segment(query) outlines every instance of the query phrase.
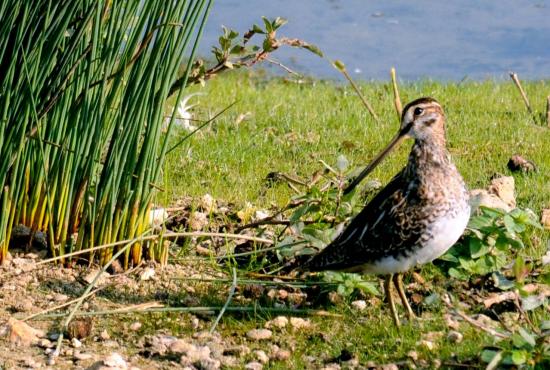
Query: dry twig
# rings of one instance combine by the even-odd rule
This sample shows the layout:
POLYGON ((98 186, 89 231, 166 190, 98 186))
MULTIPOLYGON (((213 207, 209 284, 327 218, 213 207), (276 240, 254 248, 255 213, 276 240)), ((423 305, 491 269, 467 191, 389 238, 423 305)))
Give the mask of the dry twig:
POLYGON ((401 121, 402 109, 402 103, 399 94, 396 77, 396 71, 394 67, 392 67, 390 72, 394 97, 394 104, 399 121, 400 119, 401 121))

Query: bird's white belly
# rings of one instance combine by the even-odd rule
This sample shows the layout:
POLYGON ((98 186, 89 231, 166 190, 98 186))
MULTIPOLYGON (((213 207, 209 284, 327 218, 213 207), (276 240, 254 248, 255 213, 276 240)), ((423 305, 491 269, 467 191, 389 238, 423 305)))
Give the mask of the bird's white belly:
POLYGON ((453 246, 463 233, 468 223, 470 215, 469 205, 452 217, 443 217, 435 221, 431 226, 429 232, 434 236, 421 247, 416 249, 413 253, 406 256, 393 257, 393 256, 386 257, 369 264, 364 265, 362 270, 366 273, 379 274, 390 274, 404 272, 409 270, 415 266, 425 264, 430 262, 444 254, 451 246, 453 246))

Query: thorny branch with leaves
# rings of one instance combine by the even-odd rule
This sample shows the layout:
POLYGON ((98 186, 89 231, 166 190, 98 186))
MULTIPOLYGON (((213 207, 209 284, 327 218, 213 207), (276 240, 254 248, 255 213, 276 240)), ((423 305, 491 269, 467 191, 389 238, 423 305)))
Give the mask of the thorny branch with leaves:
POLYGON ((175 81, 170 90, 170 96, 185 85, 201 84, 224 71, 244 67, 250 67, 260 62, 267 61, 275 64, 283 68, 288 72, 295 73, 287 67, 276 61, 269 58, 270 54, 282 46, 287 46, 309 50, 311 52, 323 58, 321 50, 316 46, 297 38, 277 37, 277 32, 279 28, 287 23, 286 19, 278 17, 272 20, 262 16, 264 28, 256 24, 240 38, 237 31, 222 26, 223 33, 219 38, 219 46, 212 47, 212 52, 217 63, 209 68, 203 59, 197 59, 194 64, 188 79, 180 78, 175 81), (251 45, 251 40, 257 35, 263 35, 264 38, 260 45, 251 45))

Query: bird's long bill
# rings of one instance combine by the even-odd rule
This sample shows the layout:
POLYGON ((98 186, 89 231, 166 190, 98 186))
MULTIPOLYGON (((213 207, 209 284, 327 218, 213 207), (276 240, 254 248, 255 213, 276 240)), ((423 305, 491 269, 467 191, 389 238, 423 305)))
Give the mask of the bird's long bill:
POLYGON ((406 133, 402 129, 391 141, 372 161, 344 190, 344 195, 352 191, 369 173, 373 171, 376 167, 386 156, 392 149, 404 139, 406 133))

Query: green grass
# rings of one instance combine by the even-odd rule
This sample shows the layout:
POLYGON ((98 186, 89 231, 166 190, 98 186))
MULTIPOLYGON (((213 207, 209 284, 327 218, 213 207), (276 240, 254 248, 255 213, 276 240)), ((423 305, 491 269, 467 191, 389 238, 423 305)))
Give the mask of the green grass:
MULTIPOLYGON (((205 92, 194 112, 197 118, 208 118, 237 99, 237 104, 208 128, 193 137, 168 157, 164 173, 167 192, 161 196, 164 202, 171 203, 184 196, 199 197, 207 193, 216 198, 243 206, 247 201, 260 208, 286 204, 293 193, 284 183, 267 189, 264 180, 270 172, 277 171, 307 178, 321 167, 319 159, 333 165, 339 155, 344 154, 354 167, 364 166, 388 141, 396 132, 399 124, 393 107, 391 89, 388 83, 361 83, 362 90, 381 118, 380 125, 373 120, 350 87, 332 82, 313 81, 297 84, 278 78, 264 78, 259 74, 232 73, 208 82, 205 88, 195 87, 189 90, 205 92), (238 116, 249 112, 249 118, 238 123, 238 116)), ((532 209, 537 215, 550 204, 550 128, 534 125, 512 83, 495 81, 452 83, 425 81, 400 86, 403 103, 422 96, 432 96, 441 102, 446 111, 448 122, 448 147, 456 164, 470 188, 486 187, 494 174, 511 175, 506 163, 512 155, 519 154, 537 163, 538 172, 529 174, 514 174, 518 206, 532 209)), ((476 361, 482 347, 495 342, 487 335, 463 323, 464 341, 457 345, 446 340, 446 328, 442 318, 444 310, 441 306, 424 315, 420 324, 406 325, 400 335, 393 326, 386 305, 371 307, 359 315, 349 310, 349 301, 328 309, 344 315, 344 319, 313 318, 316 328, 313 333, 296 333, 284 331, 276 335, 276 341, 293 345, 295 349, 289 363, 271 363, 273 369, 307 367, 303 354, 325 359, 336 358, 343 348, 358 356, 361 362, 374 361, 379 364, 407 360, 407 353, 415 349, 427 361, 434 356, 445 361, 476 361), (423 333, 444 331, 433 354, 417 344, 423 333), (327 333, 328 339, 319 337, 319 333, 327 333)), ((370 176, 385 183, 405 165, 411 142, 407 142, 381 164, 370 176)), ((251 328, 263 326, 264 318, 259 317, 243 320, 228 314, 218 326, 223 335, 238 337, 251 328)), ((549 81, 525 83, 525 88, 536 110, 542 113, 550 87, 549 81)), ((545 252, 549 232, 536 231, 533 235, 534 247, 525 252, 537 258, 545 252)), ((436 278, 434 285, 441 294, 450 284, 432 265, 423 267, 422 273, 429 281, 436 278)), ((537 311, 531 318, 538 322, 542 313, 537 311)), ((469 314, 479 312, 480 307, 473 307, 469 314)), ((423 367, 432 367, 428 361, 423 367)))
MULTIPOLYGON (((279 79, 265 79, 238 74, 229 74, 208 82, 205 88, 194 88, 207 94, 197 100, 201 102, 195 111, 196 118, 207 118, 237 99, 237 104, 208 129, 191 138, 181 149, 170 154, 166 169, 169 201, 173 201, 183 195, 198 196, 209 193, 215 198, 242 204, 250 202, 258 206, 266 206, 273 202, 280 205, 287 201, 291 194, 285 185, 263 192, 265 178, 272 170, 307 177, 320 168, 319 159, 333 165, 340 154, 346 155, 353 166, 363 167, 388 141, 397 131, 398 121, 393 107, 390 86, 385 83, 361 84, 363 91, 382 119, 379 126, 369 115, 354 92, 348 86, 322 81, 308 82, 300 85, 279 79), (237 124, 238 115, 250 112, 249 118, 237 124)), ((426 81, 400 86, 403 103, 421 96, 433 96, 443 104, 448 118, 448 146, 455 162, 470 188, 484 187, 495 173, 508 174, 507 161, 515 153, 534 161, 538 167, 538 174, 515 175, 518 205, 538 211, 550 205, 550 149, 550 130, 533 124, 514 86, 507 82, 483 82, 447 83, 426 81)), ((404 166, 411 142, 403 145, 370 175, 385 183, 404 166)), ((533 104, 540 112, 545 106, 546 97, 550 92, 550 84, 545 81, 524 84, 533 104)))

